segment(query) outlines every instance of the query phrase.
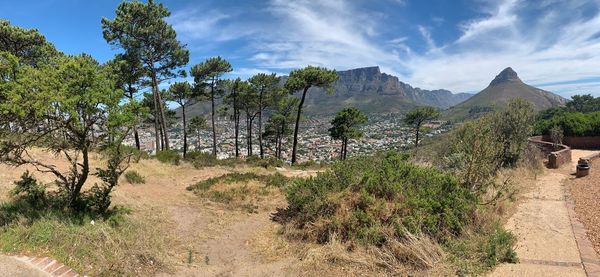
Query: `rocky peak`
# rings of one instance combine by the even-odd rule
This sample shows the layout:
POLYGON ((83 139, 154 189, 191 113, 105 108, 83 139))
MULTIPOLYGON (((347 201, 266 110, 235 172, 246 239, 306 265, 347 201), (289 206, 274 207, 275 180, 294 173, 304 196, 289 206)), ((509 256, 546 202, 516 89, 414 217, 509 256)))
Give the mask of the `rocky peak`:
POLYGON ((507 67, 507 68, 500 72, 494 79, 490 84, 490 86, 494 86, 501 83, 512 81, 522 82, 519 78, 517 73, 510 67, 507 67))

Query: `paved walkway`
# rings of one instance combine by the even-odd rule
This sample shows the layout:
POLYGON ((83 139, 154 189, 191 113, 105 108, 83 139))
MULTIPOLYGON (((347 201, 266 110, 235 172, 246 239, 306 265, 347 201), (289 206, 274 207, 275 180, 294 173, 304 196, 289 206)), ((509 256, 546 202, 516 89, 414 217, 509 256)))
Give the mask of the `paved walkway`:
POLYGON ((69 277, 75 277, 79 276, 76 272, 63 264, 51 258, 36 258, 21 256, 10 256, 0 255, 0 277, 48 277, 52 276, 69 277))
MULTIPOLYGON (((587 239, 583 226, 577 220, 573 210, 572 203, 567 197, 563 183, 569 177, 567 168, 559 170, 554 170, 547 174, 538 178, 534 189, 524 195, 525 201, 519 205, 517 211, 507 222, 506 227, 516 235, 518 240, 516 247, 516 251, 520 260, 519 264, 503 264, 499 266, 492 272, 491 276, 600 276, 600 271, 596 271, 600 264, 596 255, 587 239)), ((574 150, 573 159, 576 163, 578 158, 587 153, 574 150)))

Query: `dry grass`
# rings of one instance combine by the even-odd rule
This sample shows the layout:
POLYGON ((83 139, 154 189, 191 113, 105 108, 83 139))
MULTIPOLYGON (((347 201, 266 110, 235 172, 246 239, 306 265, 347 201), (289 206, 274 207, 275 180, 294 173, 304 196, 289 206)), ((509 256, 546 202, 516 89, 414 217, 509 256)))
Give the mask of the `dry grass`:
POLYGON ((580 178, 572 178, 567 182, 567 186, 570 191, 575 203, 575 210, 579 220, 583 223, 587 230, 587 235, 593 245, 596 251, 600 256, 600 201, 597 199, 600 199, 600 158, 593 161, 592 167, 588 176, 580 178))

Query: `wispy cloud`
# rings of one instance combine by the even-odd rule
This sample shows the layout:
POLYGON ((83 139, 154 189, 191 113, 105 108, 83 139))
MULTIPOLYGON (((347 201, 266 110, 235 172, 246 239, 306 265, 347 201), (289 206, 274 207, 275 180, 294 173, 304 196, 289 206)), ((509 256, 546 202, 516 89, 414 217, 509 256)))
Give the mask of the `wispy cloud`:
MULTIPOLYGON (((269 0, 261 5, 260 16, 251 16, 254 11, 223 12, 215 9, 202 9, 175 13, 171 20, 178 32, 191 41, 215 41, 224 43, 238 39, 243 40, 238 47, 244 51, 246 63, 237 71, 241 76, 254 72, 281 72, 311 64, 343 69, 379 65, 383 71, 396 75, 410 84, 428 89, 445 88, 457 92, 482 90, 498 72, 508 66, 513 67, 524 81, 534 84, 563 83, 543 86, 568 96, 575 91, 588 92, 600 95, 600 85, 597 80, 589 80, 599 75, 600 55, 600 0, 575 0, 569 1, 547 0, 534 1, 516 0, 474 0, 474 5, 480 8, 475 18, 466 18, 456 26, 449 26, 449 21, 437 16, 410 26, 398 27, 392 16, 382 16, 380 11, 365 9, 361 1, 342 0, 310 1, 269 0), (438 40, 435 35, 449 31, 441 28, 453 28, 459 32, 454 39, 438 40), (415 44, 427 46, 415 48, 415 44)), ((388 0, 400 4, 402 10, 411 6, 406 1, 388 0)))

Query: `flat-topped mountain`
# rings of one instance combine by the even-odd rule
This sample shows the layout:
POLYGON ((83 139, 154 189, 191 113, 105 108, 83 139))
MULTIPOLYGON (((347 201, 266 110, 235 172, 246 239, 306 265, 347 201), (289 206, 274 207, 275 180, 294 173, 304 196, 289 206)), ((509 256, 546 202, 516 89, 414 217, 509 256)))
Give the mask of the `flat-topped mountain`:
POLYGON ((404 112, 415 106, 428 105, 443 109, 458 104, 473 95, 464 93, 454 94, 447 90, 426 90, 414 87, 401 81, 395 76, 381 72, 379 67, 367 67, 343 71, 338 71, 339 79, 334 85, 335 93, 327 94, 321 89, 311 89, 306 100, 306 111, 310 114, 333 113, 345 106, 352 105, 368 113, 404 112))
MULTIPOLYGON (((472 94, 463 93, 455 94, 443 89, 433 90, 427 90, 413 87, 401 81, 395 76, 381 72, 379 67, 375 66, 342 71, 338 71, 339 79, 334 85, 335 90, 334 94, 328 94, 322 89, 314 87, 309 90, 303 109, 304 114, 309 116, 322 115, 330 115, 347 106, 354 106, 367 113, 375 114, 390 113, 403 113, 417 106, 429 105, 442 109, 455 105, 469 98, 472 94)), ((188 108, 189 115, 205 114, 209 113, 209 105, 205 103, 198 103, 188 108)), ((281 76, 281 85, 285 83, 287 76, 281 76)))
POLYGON ((491 82, 488 87, 467 100, 449 109, 445 114, 447 118, 455 120, 460 120, 477 117, 493 108, 498 108, 505 107, 511 99, 518 98, 522 98, 532 103, 536 111, 542 110, 552 107, 564 105, 567 100, 558 95, 526 84, 519 78, 517 74, 510 66, 500 72, 491 82))
POLYGON ((378 66, 341 71, 337 72, 340 78, 334 85, 335 90, 334 94, 326 94, 322 89, 314 88, 309 91, 305 104, 307 114, 312 115, 331 114, 346 106, 354 106, 367 113, 398 113, 405 112, 416 106, 426 105, 444 109, 468 99, 473 95, 465 93, 454 94, 447 90, 426 90, 414 87, 401 81, 395 76, 381 72, 378 66))

